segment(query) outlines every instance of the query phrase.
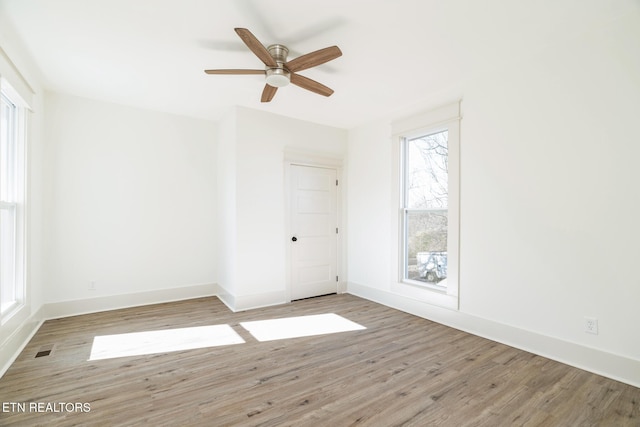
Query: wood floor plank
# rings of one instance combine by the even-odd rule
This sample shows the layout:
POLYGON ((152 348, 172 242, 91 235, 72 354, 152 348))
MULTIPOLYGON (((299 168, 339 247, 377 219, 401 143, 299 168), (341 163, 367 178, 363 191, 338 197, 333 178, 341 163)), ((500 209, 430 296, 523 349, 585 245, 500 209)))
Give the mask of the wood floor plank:
POLYGON ((399 425, 486 426, 565 426, 569 425, 640 426, 640 389, 469 334, 350 295, 335 295, 233 314, 217 298, 203 298, 46 321, 0 381, 0 402, 30 404, 90 404, 90 412, 70 411, 1 411, 1 426, 138 426, 142 425, 219 426, 392 426, 399 425), (98 336, 212 325, 228 325, 245 343, 90 361, 94 338, 98 336), (354 331, 260 342, 241 326, 242 322, 335 313, 367 328, 354 331), (42 347, 52 349, 50 356, 34 357, 42 347))

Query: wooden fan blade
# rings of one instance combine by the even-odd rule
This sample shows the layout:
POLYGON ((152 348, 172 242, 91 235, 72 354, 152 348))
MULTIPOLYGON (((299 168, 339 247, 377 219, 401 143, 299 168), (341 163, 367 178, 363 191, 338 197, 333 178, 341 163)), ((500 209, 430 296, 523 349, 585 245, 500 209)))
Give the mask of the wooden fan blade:
POLYGON ((267 83, 264 88, 262 93, 261 102, 270 102, 273 98, 278 88, 276 87, 271 86, 267 83))
POLYGON ((216 69, 214 70, 204 70, 207 74, 230 75, 236 75, 257 74, 265 74, 265 70, 238 69, 216 69))
POLYGON ((327 97, 333 94, 334 91, 318 82, 300 75, 292 73, 290 77, 290 82, 302 88, 306 89, 310 91, 327 97))
POLYGON ((341 50, 336 46, 332 46, 306 54, 285 63, 285 66, 289 71, 294 72, 301 71, 325 63, 341 56, 342 54, 341 50))
POLYGON ((277 67, 277 63, 265 47, 248 29, 242 28, 235 28, 236 32, 251 51, 266 65, 270 67, 277 67))

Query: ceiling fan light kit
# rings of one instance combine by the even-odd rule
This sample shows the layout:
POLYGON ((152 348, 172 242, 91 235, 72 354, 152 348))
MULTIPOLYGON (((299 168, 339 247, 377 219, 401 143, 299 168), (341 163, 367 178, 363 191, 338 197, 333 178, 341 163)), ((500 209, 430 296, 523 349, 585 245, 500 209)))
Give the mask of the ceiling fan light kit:
POLYGON ((282 68, 268 68, 266 71, 266 83, 274 87, 284 87, 290 83, 290 73, 286 69, 282 68))
POLYGON ((270 102, 275 94, 278 88, 286 86, 290 83, 324 96, 330 96, 334 91, 320 83, 295 73, 302 70, 317 66, 332 60, 343 54, 337 46, 321 49, 299 57, 291 61, 287 61, 289 50, 285 45, 275 44, 265 47, 249 30, 242 28, 235 28, 236 32, 247 46, 265 65, 265 70, 229 69, 205 70, 207 74, 239 75, 248 74, 262 74, 266 76, 266 83, 261 98, 261 102, 270 102))

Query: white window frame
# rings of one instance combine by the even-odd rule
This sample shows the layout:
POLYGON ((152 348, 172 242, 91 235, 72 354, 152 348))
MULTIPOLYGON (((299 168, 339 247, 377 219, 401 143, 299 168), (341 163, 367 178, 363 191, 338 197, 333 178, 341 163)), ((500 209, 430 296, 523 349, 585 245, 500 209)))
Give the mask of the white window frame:
MULTIPOLYGON (((0 325, 3 325, 25 306, 26 296, 26 195, 26 133, 27 105, 17 91, 4 79, 0 77, 0 90, 4 102, 9 102, 13 107, 13 120, 10 138, 14 139, 14 157, 11 166, 14 170, 11 174, 11 184, 12 190, 0 202, 0 209, 10 212, 13 217, 13 229, 11 235, 11 254, 7 257, 0 256, 2 264, 9 262, 10 275, 5 276, 0 286, 0 325)), ((0 274, 4 274, 8 266, 0 264, 0 274)), ((4 178, 4 174, 0 174, 0 180, 4 178)))
POLYGON ((393 164, 393 171, 398 183, 393 194, 393 203, 398 213, 395 217, 396 225, 393 227, 397 244, 392 251, 392 290, 402 295, 447 308, 458 309, 459 279, 460 181, 460 101, 392 122, 393 164), (404 151, 405 141, 439 132, 448 130, 448 206, 447 247, 448 269, 445 287, 405 278, 406 252, 406 236, 405 219, 407 212, 405 193, 406 172, 404 166, 406 157, 404 151))

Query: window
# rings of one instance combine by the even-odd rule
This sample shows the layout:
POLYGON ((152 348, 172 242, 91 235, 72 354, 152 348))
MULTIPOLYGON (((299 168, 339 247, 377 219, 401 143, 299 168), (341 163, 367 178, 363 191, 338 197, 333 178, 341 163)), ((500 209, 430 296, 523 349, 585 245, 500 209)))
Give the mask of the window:
POLYGON ((403 268, 404 272, 403 279, 421 282, 435 286, 445 287, 447 276, 448 257, 447 250, 448 222, 448 129, 411 138, 403 138, 402 145, 404 178, 403 229, 403 268))
POLYGON ((397 146, 397 170, 400 183, 398 194, 399 205, 398 226, 398 285, 394 287, 400 293, 451 308, 457 308, 458 280, 459 192, 459 102, 432 111, 407 118, 393 123, 394 141, 397 146))
POLYGON ((4 321, 18 308, 23 304, 25 292, 24 267, 24 194, 25 171, 24 162, 25 145, 24 140, 25 110, 20 98, 4 80, 0 80, 0 318, 4 321))

